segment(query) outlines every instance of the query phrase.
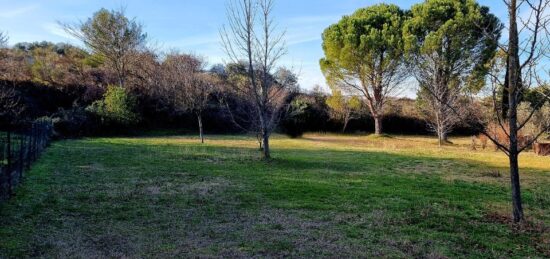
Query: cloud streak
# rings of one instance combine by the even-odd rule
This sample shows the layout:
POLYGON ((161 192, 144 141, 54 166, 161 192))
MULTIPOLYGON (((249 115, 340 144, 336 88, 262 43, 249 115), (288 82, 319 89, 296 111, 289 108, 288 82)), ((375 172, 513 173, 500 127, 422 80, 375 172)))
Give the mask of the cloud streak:
POLYGON ((39 6, 38 4, 34 4, 32 5, 24 6, 6 10, 0 11, 0 18, 13 18, 21 15, 26 14, 38 8, 39 6))
POLYGON ((45 30, 49 33, 63 38, 70 39, 75 39, 72 35, 68 34, 64 29, 60 27, 60 25, 53 23, 47 23, 42 26, 44 30, 45 30))

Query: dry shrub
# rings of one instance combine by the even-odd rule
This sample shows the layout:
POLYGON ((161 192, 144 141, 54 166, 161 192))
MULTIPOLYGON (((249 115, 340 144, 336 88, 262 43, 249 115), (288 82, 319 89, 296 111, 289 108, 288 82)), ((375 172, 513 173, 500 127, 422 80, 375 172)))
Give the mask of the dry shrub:
MULTIPOLYGON (((500 144, 506 147, 510 147, 510 142, 508 134, 509 134, 509 129, 508 125, 501 126, 497 123, 490 123, 486 128, 486 132, 492 139, 497 141, 500 144)), ((534 139, 534 136, 530 134, 524 134, 521 130, 518 134, 518 144, 520 148, 527 146, 531 146, 530 143, 532 143, 534 139)), ((486 135, 481 133, 473 137, 472 142, 473 150, 477 145, 477 141, 484 150, 488 145, 490 138, 486 135)), ((495 148, 498 149, 498 148, 495 144, 495 148)))

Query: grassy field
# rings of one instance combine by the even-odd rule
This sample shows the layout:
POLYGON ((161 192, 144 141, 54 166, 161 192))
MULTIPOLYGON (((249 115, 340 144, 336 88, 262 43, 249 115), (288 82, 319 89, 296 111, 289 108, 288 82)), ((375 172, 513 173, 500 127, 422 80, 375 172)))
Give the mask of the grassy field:
POLYGON ((550 257, 550 159, 527 153, 521 157, 522 179, 528 224, 517 226, 510 224, 509 188, 505 156, 493 150, 469 151, 470 139, 455 139, 455 145, 439 148, 433 138, 396 136, 385 138, 309 134, 300 139, 292 139, 276 136, 272 143, 274 160, 268 163, 261 161, 255 139, 239 136, 213 136, 203 145, 191 137, 103 138, 55 142, 34 166, 14 198, 0 207, 0 257, 161 257, 176 256, 199 257, 279 257, 283 256, 300 257, 480 257, 550 257))

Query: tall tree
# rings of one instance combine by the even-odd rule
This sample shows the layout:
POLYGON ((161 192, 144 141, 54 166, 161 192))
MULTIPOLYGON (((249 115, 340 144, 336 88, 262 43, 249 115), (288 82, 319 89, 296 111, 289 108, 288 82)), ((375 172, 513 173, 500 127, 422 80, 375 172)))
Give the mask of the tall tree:
POLYGON ((454 125, 459 119, 449 108, 455 109, 460 95, 470 90, 475 91, 484 85, 487 71, 487 64, 494 55, 500 34, 501 25, 496 17, 489 13, 489 8, 480 6, 473 0, 428 0, 412 7, 411 16, 404 24, 403 32, 407 57, 422 92, 429 92, 432 98, 425 98, 432 114, 430 124, 434 126, 440 143, 448 141, 448 134, 454 125))
POLYGON ((124 10, 112 10, 102 9, 94 13, 93 17, 84 22, 80 22, 76 24, 61 24, 66 32, 80 40, 95 54, 99 56, 110 65, 117 75, 118 83, 121 87, 125 87, 128 71, 128 67, 135 53, 145 48, 147 35, 143 32, 142 25, 138 23, 135 19, 128 19, 125 15, 124 10))
POLYGON ((508 40, 499 46, 504 54, 503 60, 504 67, 496 65, 491 72, 491 89, 494 107, 494 118, 507 137, 505 141, 499 140, 490 134, 486 134, 509 158, 512 198, 512 213, 515 222, 520 222, 524 220, 524 214, 521 193, 519 167, 519 154, 529 147, 543 134, 550 129, 550 120, 544 120, 530 140, 526 141, 521 138, 521 131, 534 119, 541 106, 550 101, 550 97, 546 94, 549 90, 547 82, 539 74, 545 74, 547 79, 548 73, 543 66, 549 61, 550 55, 548 31, 550 22, 548 14, 550 10, 550 0, 503 0, 508 10, 508 40), (540 98, 529 106, 522 105, 524 93, 533 88, 540 93, 540 98), (523 111, 524 116, 517 116, 521 106, 528 107, 529 111, 523 111), (519 17, 521 13, 529 14, 525 17, 519 17))
POLYGON ((233 63, 246 62, 247 84, 238 84, 237 90, 247 97, 254 106, 257 126, 262 141, 263 157, 267 159, 271 158, 269 140, 273 131, 279 122, 282 108, 288 95, 288 86, 276 80, 273 75, 279 61, 286 52, 284 41, 284 33, 278 33, 273 18, 274 0, 231 0, 227 6, 228 26, 224 26, 220 31, 223 48, 233 63))
MULTIPOLYGON (((489 67, 490 84, 487 86, 492 98, 493 114, 488 119, 502 134, 496 135, 491 127, 480 131, 508 156, 509 164, 511 187, 512 213, 514 222, 519 223, 524 221, 524 215, 520 182, 519 155, 537 141, 537 139, 550 129, 550 120, 545 116, 539 120, 535 134, 528 138, 522 137, 522 132, 535 118, 539 112, 550 100, 547 78, 549 74, 544 67, 550 57, 550 41, 548 34, 550 0, 503 0, 508 11, 507 40, 497 45, 502 55, 495 56, 489 67), (524 95, 531 88, 540 94, 535 103, 525 103, 524 95), (521 18, 519 14, 528 14, 521 18)), ((479 22, 475 25, 489 41, 498 41, 499 36, 491 24, 479 22)), ((450 109, 458 116, 463 116, 458 110, 450 109)), ((465 117, 461 117, 463 123, 469 120, 465 117)))
POLYGON ((337 23, 332 25, 323 32, 323 49, 326 57, 320 60, 321 68, 329 84, 335 87, 339 87, 347 93, 363 96, 375 122, 375 134, 383 134, 383 128, 382 124, 384 107, 390 96, 395 93, 406 74, 403 68, 403 51, 402 28, 404 17, 404 13, 397 5, 380 4, 360 9, 350 16, 345 16, 337 23))

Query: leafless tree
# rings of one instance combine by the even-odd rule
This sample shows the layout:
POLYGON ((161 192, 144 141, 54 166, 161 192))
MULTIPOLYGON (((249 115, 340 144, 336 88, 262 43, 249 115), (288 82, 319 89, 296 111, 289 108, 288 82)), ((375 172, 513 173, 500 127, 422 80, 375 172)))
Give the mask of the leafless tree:
MULTIPOLYGON (((508 40, 499 44, 500 55, 493 64, 489 74, 490 82, 488 88, 492 101, 493 115, 489 116, 490 123, 495 123, 488 129, 482 129, 482 133, 496 145, 498 149, 505 153, 509 160, 509 164, 511 185, 512 211, 514 222, 518 223, 524 221, 524 215, 521 192, 519 168, 519 155, 533 144, 546 132, 550 129, 550 120, 542 120, 542 124, 534 135, 527 138, 522 134, 522 130, 533 120, 543 103, 550 103, 550 97, 545 94, 548 90, 548 84, 540 74, 544 74, 548 77, 549 71, 544 69, 544 65, 550 57, 550 40, 549 36, 550 14, 550 0, 503 0, 508 12, 508 40), (523 111, 524 116, 519 117, 518 112, 523 103, 524 94, 530 89, 538 89, 545 98, 541 98, 540 103, 531 105, 528 112, 523 111), (499 129, 505 137, 496 137, 494 127, 499 129)), ((455 115, 460 116, 461 120, 466 121, 466 117, 458 111, 453 109, 455 115)))
POLYGON ((238 63, 245 60, 248 80, 237 89, 244 97, 248 98, 254 107, 256 117, 253 121, 258 127, 262 142, 264 159, 270 159, 269 139, 280 119, 282 109, 288 94, 286 86, 276 81, 272 75, 277 67, 277 63, 286 52, 284 41, 284 33, 277 33, 277 28, 272 17, 274 5, 274 0, 230 0, 227 6, 228 25, 223 27, 220 31, 222 45, 231 62, 238 63))
POLYGON ((448 142, 448 135, 460 121, 460 118, 454 114, 452 110, 459 110, 464 111, 461 101, 463 94, 460 87, 443 87, 439 84, 427 84, 421 87, 422 90, 419 92, 418 96, 420 104, 419 106, 421 114, 424 116, 430 130, 434 132, 438 137, 439 147, 448 142))
POLYGON ((8 37, 6 33, 2 32, 0 32, 0 48, 6 48, 7 46, 8 41, 8 37))
POLYGON ((0 32, 0 73, 2 74, 0 86, 0 117, 8 118, 9 122, 10 121, 17 117, 23 110, 23 109, 20 103, 20 99, 15 89, 15 85, 18 79, 12 76, 14 71, 16 70, 14 61, 12 58, 13 56, 7 48, 8 36, 4 32, 0 32))
MULTIPOLYGON (((538 109, 534 107, 522 118, 518 118, 518 110, 522 102, 522 97, 528 89, 533 88, 544 90, 548 85, 540 75, 544 72, 547 76, 549 71, 545 71, 544 65, 550 57, 549 25, 550 21, 550 0, 503 0, 508 10, 508 41, 498 46, 504 54, 503 62, 504 66, 495 65, 492 70, 490 87, 494 109, 494 119, 507 137, 505 142, 494 138, 490 134, 486 135, 509 157, 512 194, 513 216, 516 223, 524 220, 524 215, 522 203, 518 160, 519 154, 529 147, 543 134, 550 128, 550 121, 545 121, 537 133, 526 141, 522 139, 521 132, 534 117, 538 109)), ((541 102, 548 102, 550 99, 547 95, 541 102)), ((531 107, 541 106, 536 104, 531 107)))
POLYGON ((203 118, 204 111, 208 108, 211 95, 214 93, 217 83, 216 77, 208 72, 204 71, 205 65, 204 61, 200 58, 193 55, 172 53, 168 55, 162 65, 162 89, 164 92, 163 96, 168 99, 176 111, 183 112, 191 112, 195 114, 197 118, 201 143, 204 143, 203 118))

